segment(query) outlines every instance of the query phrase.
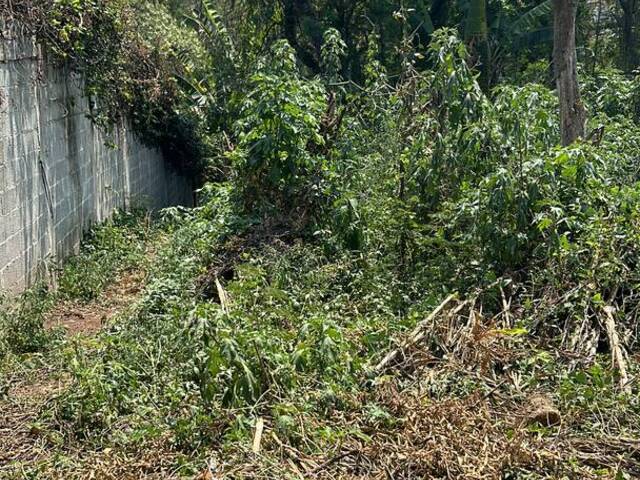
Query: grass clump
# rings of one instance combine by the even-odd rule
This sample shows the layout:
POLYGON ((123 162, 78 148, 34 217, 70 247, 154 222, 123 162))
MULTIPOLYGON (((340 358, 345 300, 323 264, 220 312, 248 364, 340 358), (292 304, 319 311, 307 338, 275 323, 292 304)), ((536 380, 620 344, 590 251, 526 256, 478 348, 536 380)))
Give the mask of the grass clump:
POLYGON ((56 293, 57 297, 63 299, 88 301, 96 298, 108 283, 112 281, 116 275, 139 264, 146 254, 146 243, 152 233, 152 229, 149 215, 143 209, 131 212, 117 211, 112 218, 103 224, 90 230, 85 239, 78 255, 72 257, 64 263, 58 274, 58 289, 56 293))

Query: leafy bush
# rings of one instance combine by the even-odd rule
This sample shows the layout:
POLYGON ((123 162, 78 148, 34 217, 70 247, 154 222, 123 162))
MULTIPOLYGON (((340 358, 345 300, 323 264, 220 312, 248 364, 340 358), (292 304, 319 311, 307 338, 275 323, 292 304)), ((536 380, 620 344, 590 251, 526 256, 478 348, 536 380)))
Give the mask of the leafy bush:
POLYGON ((17 301, 0 298, 0 363, 8 354, 19 354, 35 352, 44 349, 56 337, 55 333, 44 331, 44 318, 45 314, 53 304, 52 297, 47 295, 46 289, 41 286, 27 292, 17 301))
POLYGON ((314 153, 314 147, 322 144, 323 140, 319 133, 321 117, 326 109, 323 87, 317 82, 303 79, 297 70, 293 49, 283 40, 273 46, 271 53, 272 60, 267 63, 251 79, 251 89, 243 103, 240 117, 235 128, 238 139, 238 146, 230 155, 239 177, 239 187, 243 189, 249 206, 261 199, 282 208, 290 208, 300 201, 312 202, 321 192, 321 177, 324 167, 322 158, 314 153))
POLYGON ((617 69, 605 69, 596 72, 595 76, 587 76, 584 86, 585 98, 592 110, 610 117, 622 117, 640 122, 640 75, 627 76, 617 69))

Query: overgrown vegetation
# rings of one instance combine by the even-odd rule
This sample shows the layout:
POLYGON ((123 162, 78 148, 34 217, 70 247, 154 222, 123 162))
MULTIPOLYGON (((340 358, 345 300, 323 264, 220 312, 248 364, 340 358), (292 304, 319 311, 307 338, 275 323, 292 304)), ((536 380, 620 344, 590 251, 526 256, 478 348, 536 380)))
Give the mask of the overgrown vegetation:
MULTIPOLYGON (((619 39, 606 13, 620 14, 608 1, 578 9, 580 79, 588 120, 586 137, 562 148, 559 103, 548 73, 550 2, 441 2, 436 0, 383 7, 377 2, 296 2, 169 2, 149 7, 151 22, 177 22, 192 46, 161 52, 162 58, 181 59, 173 74, 185 104, 174 111, 200 126, 190 131, 212 150, 196 209, 165 209, 159 222, 168 240, 158 247, 143 293, 131 310, 105 327, 90 344, 64 349, 72 383, 42 411, 39 427, 55 435, 57 456, 21 466, 34 475, 68 478, 85 476, 90 465, 100 465, 96 475, 220 478, 629 478, 640 477, 638 375, 640 216, 640 80, 615 68, 629 63, 629 38, 619 39)), ((106 229, 62 277, 60 295, 88 298, 99 294, 114 266, 140 254, 127 238, 106 229)), ((183 42, 168 29, 166 48, 183 42)))
POLYGON ((156 3, 124 0, 32 0, 19 1, 1 0, 0 11, 6 28, 3 34, 11 38, 19 34, 30 33, 47 48, 48 53, 69 69, 83 76, 90 107, 89 114, 98 125, 110 131, 120 122, 127 121, 142 140, 152 146, 161 148, 166 159, 182 173, 193 177, 199 183, 206 159, 211 153, 203 133, 205 127, 190 110, 190 99, 180 88, 178 76, 182 68, 180 55, 188 55, 196 66, 203 53, 195 32, 180 28, 182 22, 171 15, 165 6, 156 3))

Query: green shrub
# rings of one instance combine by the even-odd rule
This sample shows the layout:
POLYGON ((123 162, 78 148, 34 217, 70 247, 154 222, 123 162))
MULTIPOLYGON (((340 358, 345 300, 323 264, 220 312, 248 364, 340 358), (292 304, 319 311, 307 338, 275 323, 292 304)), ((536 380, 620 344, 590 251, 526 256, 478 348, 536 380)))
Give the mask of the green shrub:
POLYGON ((313 150, 324 142, 320 134, 320 124, 322 115, 326 109, 325 92, 319 82, 303 79, 297 69, 293 50, 284 40, 273 45, 270 60, 251 79, 250 91, 243 101, 241 115, 235 126, 239 144, 230 156, 238 176, 238 188, 243 189, 248 207, 259 201, 265 201, 279 207, 292 208, 299 202, 312 204, 322 192, 322 175, 325 168, 324 159, 313 150))
POLYGON ((87 301, 97 297, 107 284, 113 281, 115 275, 136 265, 141 262, 145 254, 145 241, 150 232, 150 223, 146 212, 139 210, 131 213, 120 211, 115 212, 112 218, 89 231, 78 254, 65 261, 59 272, 57 297, 87 301))
POLYGON ((50 309, 53 304, 52 296, 48 294, 47 289, 43 286, 39 286, 25 293, 17 300, 0 299, 0 362, 9 354, 20 354, 37 352, 46 348, 57 335, 53 332, 47 332, 44 328, 44 320, 46 312, 50 309))

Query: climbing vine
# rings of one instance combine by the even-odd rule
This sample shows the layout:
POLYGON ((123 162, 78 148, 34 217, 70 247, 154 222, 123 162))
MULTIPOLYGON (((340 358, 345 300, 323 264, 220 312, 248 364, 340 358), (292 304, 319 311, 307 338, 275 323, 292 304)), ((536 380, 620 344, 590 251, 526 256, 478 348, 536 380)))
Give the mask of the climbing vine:
MULTIPOLYGON (((111 130, 126 118, 143 141, 151 146, 159 147, 179 170, 197 176, 206 155, 206 148, 197 133, 199 127, 197 119, 184 111, 186 99, 178 87, 176 77, 180 70, 177 52, 180 46, 175 47, 173 54, 157 33, 151 35, 151 29, 145 27, 144 21, 152 16, 157 20, 159 16, 165 22, 160 25, 163 29, 179 29, 180 25, 169 15, 161 17, 162 5, 125 0, 0 0, 0 9, 5 26, 5 36, 18 32, 30 34, 46 47, 47 54, 67 68, 82 75, 85 82, 86 94, 90 101, 92 119, 104 129, 111 130)), ((183 34, 172 38, 184 38, 183 34)))

